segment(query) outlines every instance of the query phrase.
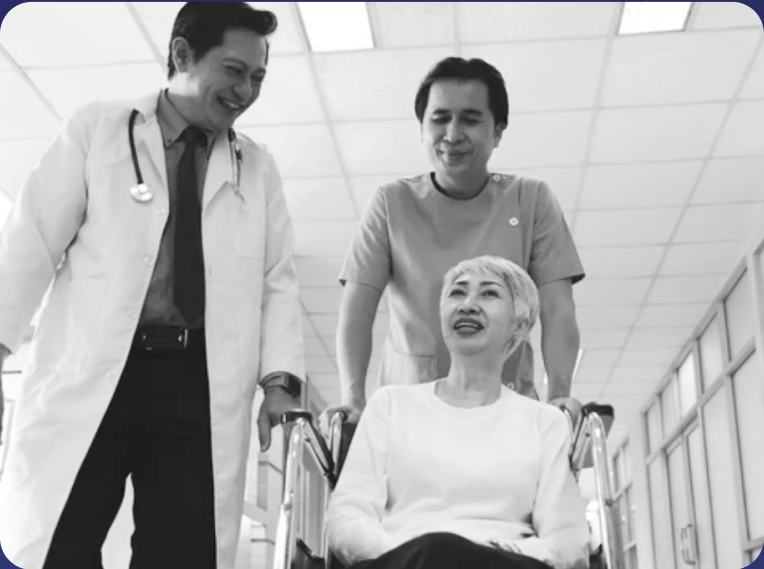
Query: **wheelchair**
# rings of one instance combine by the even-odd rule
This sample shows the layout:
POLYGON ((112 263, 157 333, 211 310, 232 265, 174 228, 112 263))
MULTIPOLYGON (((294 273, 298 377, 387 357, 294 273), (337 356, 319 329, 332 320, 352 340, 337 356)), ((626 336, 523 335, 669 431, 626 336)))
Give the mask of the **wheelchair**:
MULTIPOLYGON (((291 424, 285 460, 283 498, 280 508, 275 543, 273 569, 342 569, 342 565, 329 549, 325 530, 322 526, 320 552, 314 551, 298 533, 296 521, 300 507, 307 499, 304 487, 299 483, 301 471, 305 469, 304 457, 309 456, 323 477, 324 507, 328 506, 329 496, 337 483, 356 425, 346 423, 344 415, 337 413, 331 418, 328 442, 316 427, 311 413, 303 410, 286 412, 281 418, 282 425, 291 424)), ((601 543, 590 555, 590 569, 626 569, 619 517, 612 491, 612 484, 606 446, 606 437, 614 419, 613 406, 590 403, 584 406, 580 417, 575 425, 566 411, 572 434, 572 444, 569 453, 570 466, 577 481, 583 468, 594 468, 596 498, 599 505, 598 522, 601 543)))

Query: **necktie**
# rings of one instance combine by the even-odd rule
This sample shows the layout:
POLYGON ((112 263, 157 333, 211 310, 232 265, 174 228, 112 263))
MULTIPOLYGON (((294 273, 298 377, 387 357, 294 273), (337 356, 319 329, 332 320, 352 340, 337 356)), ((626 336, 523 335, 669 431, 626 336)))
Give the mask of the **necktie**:
POLYGON ((192 325, 200 320, 204 312, 204 302, 205 290, 202 239, 200 195, 196 160, 197 148, 206 146, 206 137, 200 128, 191 126, 186 128, 181 137, 187 145, 179 162, 177 178, 177 210, 174 243, 174 303, 188 324, 192 325))

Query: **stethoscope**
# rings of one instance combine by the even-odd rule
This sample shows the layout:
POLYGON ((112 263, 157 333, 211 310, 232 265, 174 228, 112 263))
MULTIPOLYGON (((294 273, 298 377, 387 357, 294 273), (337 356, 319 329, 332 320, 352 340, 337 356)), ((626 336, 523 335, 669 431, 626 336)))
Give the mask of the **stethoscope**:
MULTIPOLYGON (((134 109, 130 115, 128 129, 128 135, 131 154, 136 179, 136 183, 130 189, 130 194, 135 201, 143 203, 151 201, 154 197, 154 193, 144 181, 137 154, 134 138, 134 123, 140 111, 134 109)), ((233 174, 233 180, 231 183, 235 195, 240 199, 243 204, 247 203, 240 189, 241 165, 243 159, 241 148, 239 144, 234 130, 229 128, 228 133, 229 144, 233 174)))

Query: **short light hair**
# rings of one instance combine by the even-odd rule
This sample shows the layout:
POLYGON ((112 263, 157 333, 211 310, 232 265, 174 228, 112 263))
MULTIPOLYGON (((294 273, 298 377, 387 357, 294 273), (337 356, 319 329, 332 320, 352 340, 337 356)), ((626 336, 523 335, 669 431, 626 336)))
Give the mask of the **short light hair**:
POLYGON ((507 331, 508 341, 506 357, 510 356, 528 337, 539 315, 539 300, 537 287, 527 272, 513 262, 501 257, 486 255, 462 261, 448 271, 443 280, 440 303, 441 307, 446 297, 448 289, 461 276, 466 273, 476 273, 491 274, 502 279, 509 291, 513 309, 514 317, 511 328, 507 331))

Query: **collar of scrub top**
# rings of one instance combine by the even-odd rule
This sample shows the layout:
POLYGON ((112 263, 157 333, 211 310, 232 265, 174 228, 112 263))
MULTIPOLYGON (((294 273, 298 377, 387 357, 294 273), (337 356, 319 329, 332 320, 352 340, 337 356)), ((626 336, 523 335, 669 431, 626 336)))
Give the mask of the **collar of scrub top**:
MULTIPOLYGON (((129 145, 136 179, 136 183, 130 189, 131 196, 138 202, 147 202, 153 199, 153 193, 144 181, 138 158, 134 137, 134 132, 135 120, 140 113, 137 109, 133 109, 129 118, 128 131, 129 145)), ((230 149, 233 178, 230 183, 235 194, 243 204, 247 203, 240 189, 241 165, 243 159, 243 155, 234 128, 228 129, 229 150, 230 149)))

